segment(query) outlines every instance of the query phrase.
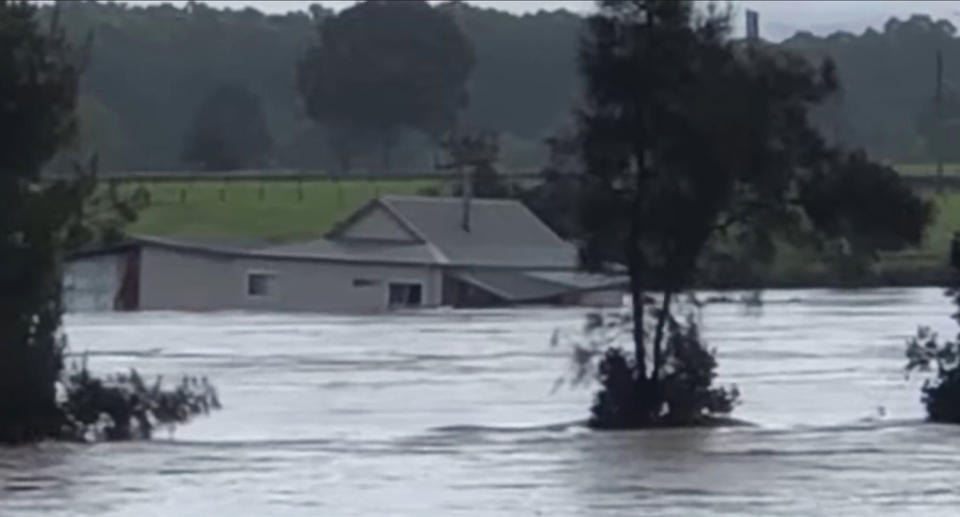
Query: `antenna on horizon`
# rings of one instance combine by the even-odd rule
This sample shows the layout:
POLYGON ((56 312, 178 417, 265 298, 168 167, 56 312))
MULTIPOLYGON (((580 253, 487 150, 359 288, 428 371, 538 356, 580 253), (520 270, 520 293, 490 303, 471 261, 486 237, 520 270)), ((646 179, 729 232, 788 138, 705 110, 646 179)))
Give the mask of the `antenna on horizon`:
POLYGON ((936 171, 936 187, 939 194, 943 189, 943 123, 942 117, 943 77, 943 55, 941 49, 937 49, 936 53, 935 100, 935 137, 936 171))
POLYGON ((746 11, 746 37, 748 41, 753 42, 758 41, 760 37, 759 32, 759 13, 748 8, 746 11))

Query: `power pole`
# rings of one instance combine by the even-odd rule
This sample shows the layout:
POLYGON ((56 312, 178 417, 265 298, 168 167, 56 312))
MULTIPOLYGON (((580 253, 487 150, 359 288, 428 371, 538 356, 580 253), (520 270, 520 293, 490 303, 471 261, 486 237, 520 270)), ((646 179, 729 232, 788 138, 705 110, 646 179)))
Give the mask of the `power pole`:
POLYGON ((942 101, 943 79, 943 65, 942 50, 938 49, 936 53, 936 74, 935 97, 935 131, 936 177, 937 193, 943 192, 943 140, 942 101))
POLYGON ((758 41, 760 37, 759 28, 759 13, 748 9, 746 12, 746 37, 749 42, 754 43, 758 41))
POLYGON ((494 162, 499 152, 499 142, 498 135, 493 132, 455 132, 443 138, 441 145, 448 153, 451 161, 446 163, 439 163, 434 166, 440 170, 456 170, 461 179, 462 197, 462 217, 461 226, 464 231, 469 233, 471 229, 471 205, 473 194, 473 183, 472 170, 494 162))

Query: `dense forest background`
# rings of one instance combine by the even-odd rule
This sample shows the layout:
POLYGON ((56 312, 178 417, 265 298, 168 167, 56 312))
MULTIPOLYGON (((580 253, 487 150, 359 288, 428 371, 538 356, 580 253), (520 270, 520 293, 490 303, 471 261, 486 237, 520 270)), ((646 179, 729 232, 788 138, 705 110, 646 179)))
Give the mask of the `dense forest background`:
MULTIPOLYGON (((82 79, 79 106, 81 133, 72 153, 98 152, 102 171, 189 170, 184 154, 185 141, 202 103, 214 92, 225 87, 241 88, 258 98, 271 146, 265 167, 331 170, 336 163, 324 142, 323 129, 309 119, 296 86, 295 68, 307 48, 317 40, 316 24, 334 13, 315 4, 310 11, 270 16, 254 10, 216 9, 197 2, 182 8, 86 2, 63 2, 60 16, 71 37, 81 42, 90 36, 90 61, 82 79)), ((875 158, 897 163, 932 161, 930 114, 935 84, 935 52, 941 49, 944 63, 944 104, 947 121, 960 118, 960 41, 952 24, 918 15, 906 21, 892 19, 883 27, 859 34, 839 33, 820 38, 803 32, 781 43, 813 59, 834 58, 844 91, 817 113, 818 122, 829 138, 866 149, 875 158)), ((583 18, 565 11, 518 15, 463 5, 458 20, 473 46, 476 60, 468 85, 469 101, 463 118, 469 126, 501 131, 501 166, 516 169, 534 169, 542 167, 547 150, 542 140, 567 124, 582 92, 577 67, 577 50, 583 18)), ((432 171, 437 150, 428 138, 411 132, 403 135, 396 152, 396 173, 432 171)), ((376 150, 370 149, 371 158, 357 168, 376 173, 376 150)), ((948 126, 948 133, 960 132, 960 125, 948 126)), ((52 168, 65 167, 66 159, 51 164, 52 168)))

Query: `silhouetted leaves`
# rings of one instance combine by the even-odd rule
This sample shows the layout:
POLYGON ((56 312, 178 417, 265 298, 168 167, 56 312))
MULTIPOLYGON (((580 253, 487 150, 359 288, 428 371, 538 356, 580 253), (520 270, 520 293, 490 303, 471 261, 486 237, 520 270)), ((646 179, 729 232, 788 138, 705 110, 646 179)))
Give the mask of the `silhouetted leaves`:
MULTIPOLYGON (((936 422, 960 424, 960 335, 953 341, 941 341, 929 327, 920 327, 915 335, 908 340, 906 347, 907 364, 905 368, 906 375, 916 372, 928 374, 922 386, 922 400, 930 420, 936 422)), ((952 318, 960 324, 960 288, 960 263, 952 256, 952 265, 955 271, 954 286, 946 290, 946 295, 950 297, 956 308, 952 318)), ((955 236, 954 245, 958 243, 955 236)))
POLYGON ((36 8, 22 1, 0 0, 0 142, 0 247, 0 442, 31 440, 53 435, 58 430, 60 414, 55 402, 54 385, 62 367, 63 338, 58 335, 61 314, 59 260, 67 226, 75 218, 83 200, 76 195, 77 186, 64 181, 44 186, 40 181, 40 168, 73 134, 75 126, 74 112, 79 72, 79 57, 68 45, 60 26, 41 27, 35 16, 36 8))
POLYGON ((75 165, 75 175, 42 182, 40 169, 73 135, 77 86, 83 55, 71 48, 58 24, 43 29, 36 20, 36 8, 24 1, 0 0, 0 136, 4 139, 0 149, 0 443, 15 443, 45 439, 75 437, 107 414, 112 423, 104 427, 107 438, 116 439, 148 435, 152 422, 172 424, 218 404, 209 384, 189 381, 172 391, 145 388, 136 372, 104 381, 91 377, 85 367, 63 378, 63 360, 67 343, 61 329, 62 302, 61 261, 66 253, 93 242, 104 243, 120 237, 120 229, 136 216, 137 203, 120 194, 112 183, 101 187, 95 176, 98 163, 95 155, 87 164, 75 165), (58 401, 57 386, 61 381, 66 393, 58 401), (129 428, 135 420, 139 431, 129 428))
MULTIPOLYGON (((870 162, 864 154, 829 147, 813 124, 808 113, 837 90, 836 68, 828 61, 817 67, 798 55, 759 43, 730 41, 728 13, 711 10, 698 13, 693 2, 668 0, 599 1, 600 12, 588 20, 589 31, 581 50, 582 70, 587 81, 587 106, 581 114, 581 145, 587 176, 581 208, 584 237, 584 265, 595 270, 617 261, 627 265, 634 300, 644 300, 646 288, 664 291, 652 331, 634 334, 635 379, 641 393, 653 392, 654 409, 670 397, 679 407, 698 407, 709 402, 709 378, 670 362, 669 349, 679 350, 706 372, 713 355, 685 345, 699 340, 676 325, 670 303, 679 292, 695 284, 704 256, 725 246, 744 252, 748 260, 770 262, 776 251, 776 237, 844 240, 858 257, 873 257, 877 250, 896 250, 919 243, 932 212, 929 203, 918 198, 891 169, 870 162), (667 381, 687 386, 687 391, 667 393, 667 381)), ((634 303, 634 320, 642 319, 646 303, 634 303)))
MULTIPOLYGON (((319 27, 319 43, 309 49, 297 67, 297 83, 311 117, 332 131, 346 131, 354 139, 361 137, 374 138, 380 143, 385 168, 390 165, 390 152, 396 143, 399 131, 404 128, 414 129, 437 138, 453 126, 458 110, 466 105, 466 82, 473 65, 473 48, 449 15, 419 0, 400 2, 372 0, 358 4, 322 21, 319 27)), ((342 147, 350 142, 332 140, 342 153, 350 151, 342 147)))
POLYGON ((197 106, 191 126, 185 138, 183 157, 186 163, 199 163, 204 170, 217 171, 264 168, 269 163, 273 144, 261 105, 259 97, 244 87, 231 85, 223 85, 213 91, 197 106))
POLYGON ((197 416, 206 414, 221 407, 216 390, 205 378, 185 377, 172 388, 164 388, 162 378, 158 377, 152 385, 147 385, 136 370, 103 378, 95 377, 88 371, 85 356, 81 363, 73 366, 62 381, 63 399, 61 406, 65 416, 65 423, 60 437, 85 441, 150 439, 157 427, 172 428, 176 425, 185 423, 197 416))

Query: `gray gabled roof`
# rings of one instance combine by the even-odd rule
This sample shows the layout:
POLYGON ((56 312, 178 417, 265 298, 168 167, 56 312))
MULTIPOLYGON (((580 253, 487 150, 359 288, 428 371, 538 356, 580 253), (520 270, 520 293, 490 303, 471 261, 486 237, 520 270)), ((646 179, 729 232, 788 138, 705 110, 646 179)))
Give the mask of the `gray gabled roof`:
POLYGON ((322 239, 314 241, 275 246, 259 250, 263 252, 296 257, 321 257, 331 259, 366 261, 403 264, 424 264, 439 265, 447 263, 445 257, 430 244, 414 243, 398 243, 370 242, 355 240, 344 240, 322 239))
MULTIPOLYGON (((519 201, 502 199, 476 199, 471 201, 471 228, 469 232, 462 228, 462 198, 407 196, 385 196, 373 200, 343 222, 324 239, 313 241, 263 247, 252 247, 234 242, 202 242, 143 236, 133 237, 121 245, 128 246, 145 244, 187 252, 251 258, 439 266, 443 267, 570 271, 577 269, 577 249, 572 245, 562 240, 519 201), (350 238, 343 235, 345 230, 371 212, 381 208, 416 239, 410 242, 397 242, 350 238)), ((527 281, 540 285, 546 282, 556 285, 556 279, 530 277, 527 281)), ((109 251, 101 249, 90 253, 109 251)))
POLYGON ((411 196, 384 196, 375 201, 415 235, 438 250, 450 265, 485 265, 503 267, 575 268, 577 264, 577 252, 574 246, 564 241, 519 201, 506 199, 473 199, 470 204, 470 230, 466 231, 462 226, 463 203, 462 198, 411 196))
POLYGON ((626 277, 614 277, 570 271, 501 270, 481 269, 472 270, 466 269, 453 272, 453 276, 463 281, 476 286, 509 302, 526 302, 550 299, 554 297, 572 293, 621 289, 629 283, 626 277))

